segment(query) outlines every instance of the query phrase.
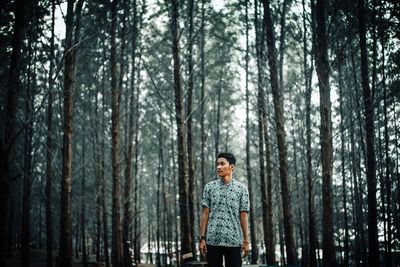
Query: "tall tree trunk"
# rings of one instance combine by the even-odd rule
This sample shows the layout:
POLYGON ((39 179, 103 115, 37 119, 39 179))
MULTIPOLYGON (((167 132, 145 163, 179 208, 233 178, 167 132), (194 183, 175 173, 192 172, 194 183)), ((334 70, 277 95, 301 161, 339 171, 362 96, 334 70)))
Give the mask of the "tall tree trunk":
MULTIPOLYGON (((344 103, 343 105, 344 100, 343 89, 344 87, 342 75, 342 68, 343 60, 341 60, 338 65, 338 73, 339 95, 339 99, 341 99, 339 106, 340 117, 341 119, 340 123, 341 143, 341 165, 342 185, 342 189, 344 220, 344 232, 345 236, 344 237, 344 259, 343 263, 345 267, 349 265, 349 231, 348 219, 347 196, 347 192, 346 188, 347 188, 346 182, 347 178, 346 171, 346 160, 345 153, 346 155, 345 144, 346 139, 345 136, 345 128, 344 103)), ((341 58, 342 55, 338 55, 338 58, 341 58)))
POLYGON ((286 148, 284 120, 283 97, 283 88, 279 88, 277 58, 275 44, 274 26, 273 25, 270 8, 270 0, 263 0, 264 10, 264 24, 266 35, 267 51, 267 55, 270 74, 270 79, 274 105, 276 127, 276 131, 279 154, 279 166, 283 214, 283 218, 285 237, 285 241, 288 264, 292 265, 297 264, 297 259, 295 245, 293 235, 293 229, 292 214, 290 200, 290 191, 288 177, 287 148, 286 148))
POLYGON ((193 247, 190 229, 191 229, 190 222, 190 217, 188 213, 189 208, 188 199, 188 193, 189 187, 187 146, 185 128, 185 124, 183 98, 181 79, 181 69, 179 42, 179 2, 176 0, 171 0, 171 21, 172 43, 172 48, 174 67, 173 71, 174 75, 175 108, 175 116, 177 127, 178 166, 179 178, 179 203, 181 246, 182 263, 190 260, 193 256, 192 247, 193 247))
POLYGON ((216 130, 215 139, 215 156, 216 158, 219 152, 220 135, 220 131, 221 111, 221 101, 222 89, 223 69, 223 65, 221 64, 219 75, 219 84, 217 94, 217 101, 216 106, 217 104, 216 110, 217 108, 216 121, 216 126, 215 132, 216 130))
MULTIPOLYGON (((133 138, 135 143, 133 154, 132 156, 134 160, 134 179, 133 206, 133 214, 134 218, 133 223, 133 235, 134 263, 140 263, 140 251, 141 245, 140 238, 141 240, 140 229, 140 219, 141 217, 139 213, 139 194, 138 171, 139 165, 138 161, 139 153, 139 139, 138 141, 139 133, 139 110, 140 106, 139 102, 140 78, 140 73, 141 51, 142 50, 138 49, 138 53, 136 53, 136 49, 140 48, 142 20, 143 12, 141 12, 139 18, 137 18, 136 0, 132 1, 134 6, 133 15, 132 44, 132 55, 133 65, 131 75, 132 76, 131 80, 132 84, 131 85, 134 103, 134 107, 132 108, 134 111, 134 121, 132 121, 134 130, 134 134, 133 138), (135 87, 135 79, 134 79, 137 69, 137 83, 135 87), (136 61, 136 57, 139 59, 136 61)), ((144 9, 144 4, 142 8, 144 9)))
POLYGON ((256 47, 258 75, 257 80, 258 78, 258 98, 257 96, 258 104, 258 109, 259 157, 261 192, 264 238, 264 242, 266 246, 266 262, 269 264, 275 264, 275 258, 273 232, 272 207, 272 174, 270 154, 270 147, 268 133, 268 127, 266 113, 265 93, 262 89, 263 80, 262 77, 262 63, 263 59, 262 52, 264 49, 264 31, 260 26, 258 16, 258 9, 259 5, 258 1, 255 1, 255 18, 256 40, 256 47))
MULTIPOLYGON (((139 107, 139 103, 137 100, 136 104, 136 114, 137 114, 135 122, 135 128, 137 129, 135 135, 135 151, 134 155, 135 159, 134 178, 134 235, 134 257, 135 263, 140 263, 141 259, 140 260, 141 236, 141 232, 140 227, 141 223, 140 219, 141 217, 139 213, 139 198, 140 200, 139 191, 139 186, 138 169, 139 165, 138 161, 139 151, 138 139, 139 107)), ((137 87, 137 99, 139 95, 139 84, 137 87)))
MULTIPOLYGON (((106 200, 106 193, 107 183, 105 179, 105 173, 106 169, 104 156, 105 152, 105 140, 104 131, 106 126, 104 113, 106 115, 107 107, 107 97, 106 90, 107 68, 105 63, 103 67, 102 80, 102 106, 101 112, 104 116, 101 116, 100 133, 99 137, 100 139, 100 152, 99 156, 100 170, 99 176, 100 188, 100 198, 101 212, 103 231, 103 242, 104 258, 106 267, 110 267, 109 243, 108 228, 108 224, 106 200)), ((103 54, 104 62, 107 56, 106 49, 104 49, 103 54)))
POLYGON ((30 218, 30 212, 31 206, 30 202, 32 182, 32 146, 33 124, 33 120, 31 119, 33 102, 34 95, 32 95, 32 86, 31 82, 32 78, 32 61, 34 61, 34 57, 32 54, 34 49, 31 40, 28 45, 29 47, 28 57, 30 62, 28 67, 27 76, 27 84, 25 106, 25 120, 27 123, 24 133, 25 133, 24 156, 24 167, 23 184, 22 207, 21 230, 21 267, 25 267, 30 265, 30 218))
MULTIPOLYGON (((315 217, 314 196, 313 187, 312 164, 312 159, 311 136, 312 132, 311 127, 311 100, 312 88, 311 84, 312 70, 313 69, 312 64, 313 61, 311 59, 311 67, 308 67, 307 60, 308 51, 307 40, 306 13, 305 0, 302 1, 303 7, 303 23, 304 33, 303 42, 304 50, 303 54, 304 60, 304 75, 305 85, 306 123, 306 167, 307 187, 308 199, 307 197, 308 215, 308 261, 309 267, 316 267, 317 265, 316 253, 317 243, 317 239, 315 223, 315 217)), ((312 52, 311 55, 312 58, 312 52)))
MULTIPOLYGON (((167 221, 166 220, 166 209, 167 211, 166 202, 165 180, 165 176, 164 169, 165 171, 164 160, 164 136, 162 124, 162 117, 160 111, 159 116, 159 120, 158 145, 159 148, 158 151, 157 190, 157 232, 156 236, 157 242, 157 266, 166 266, 166 248, 167 250, 166 241, 166 237, 165 230, 167 221), (162 246, 164 249, 163 255, 161 257, 162 246)), ((159 103, 160 110, 161 112, 161 103, 159 103)))
POLYGON ((193 20, 194 0, 188 0, 188 53, 187 57, 188 65, 188 84, 187 107, 186 115, 187 119, 187 136, 188 158, 189 191, 189 195, 188 202, 189 206, 190 226, 191 240, 193 240, 191 249, 193 253, 193 259, 196 259, 196 243, 194 242, 195 238, 195 204, 194 204, 196 196, 195 191, 195 158, 194 149, 193 122, 193 105, 194 83, 194 78, 193 74, 194 70, 193 55, 193 51, 194 39, 195 35, 193 33, 193 20))
POLYGON ((53 151, 53 134, 52 129, 53 107, 53 74, 55 55, 54 50, 54 43, 55 35, 54 31, 55 25, 55 0, 52 0, 52 17, 51 28, 50 51, 50 55, 49 78, 48 85, 49 83, 48 96, 47 123, 47 129, 46 152, 46 187, 45 191, 46 205, 46 267, 52 267, 53 255, 53 228, 52 205, 52 191, 53 175, 52 171, 53 151))
MULTIPOLYGON (((86 209, 85 188, 86 176, 85 167, 83 164, 82 168, 81 189, 81 217, 80 215, 81 221, 81 227, 82 257, 82 265, 85 267, 88 265, 87 245, 86 242, 86 209)), ((85 146, 83 146, 82 149, 82 162, 86 162, 85 155, 85 146)))
POLYGON ((329 67, 327 51, 328 47, 327 45, 326 20, 326 4, 325 0, 317 0, 315 12, 316 18, 316 47, 315 51, 316 63, 316 69, 318 77, 318 81, 320 96, 320 111, 321 123, 320 130, 321 152, 322 176, 323 233, 323 265, 327 267, 332 266, 336 266, 335 261, 335 250, 333 236, 333 212, 332 189, 332 161, 333 154, 332 133, 331 110, 329 75, 329 67))
POLYGON ((379 255, 378 232, 377 223, 377 216, 376 183, 376 165, 375 158, 374 135, 374 117, 373 100, 369 86, 368 65, 367 53, 366 34, 365 11, 364 0, 358 0, 358 19, 359 41, 361 56, 361 81, 363 90, 365 114, 366 147, 367 151, 367 177, 368 199, 368 232, 369 260, 370 265, 378 267, 380 266, 379 255))
MULTIPOLYGON (((268 208, 267 203, 266 183, 265 166, 265 152, 264 145, 265 147, 264 138, 266 129, 265 108, 265 100, 264 93, 262 89, 263 80, 262 79, 262 55, 261 51, 263 47, 263 32, 262 27, 260 31, 260 25, 258 17, 259 12, 258 9, 259 5, 257 0, 255 0, 254 4, 255 8, 255 27, 256 49, 257 71, 257 106, 258 128, 258 144, 259 164, 260 186, 261 194, 262 212, 264 239, 264 243, 267 247, 269 243, 268 240, 267 230, 269 226, 267 222, 268 221, 267 212, 268 208)), ((270 256, 267 249, 266 260, 267 264, 272 264, 270 256)))
MULTIPOLYGON (((129 112, 126 121, 126 138, 125 161, 124 177, 125 177, 123 204, 124 213, 123 220, 123 256, 124 266, 132 266, 131 248, 132 246, 132 215, 131 208, 132 204, 131 197, 133 183, 132 174, 133 145, 135 130, 134 114, 135 112, 135 69, 136 37, 136 0, 133 3, 133 17, 132 50, 132 67, 130 89, 129 93, 130 97, 126 97, 126 107, 129 112)), ((124 0, 123 3, 124 16, 122 24, 121 38, 122 42, 121 49, 121 56, 119 86, 122 92, 123 79, 124 77, 124 58, 126 42, 125 37, 127 18, 126 18, 129 14, 128 4, 126 0, 124 0)))
POLYGON ((201 188, 203 189, 205 185, 205 149, 206 143, 205 145, 206 140, 205 125, 205 107, 204 109, 205 103, 205 18, 205 0, 202 0, 201 19, 201 76, 201 97, 200 102, 201 100, 200 107, 200 116, 201 146, 200 156, 201 182, 201 188))
POLYGON ((119 94, 120 88, 117 87, 116 52, 117 13, 118 0, 113 0, 111 7, 111 75, 111 93, 112 101, 111 99, 112 119, 112 147, 111 151, 112 165, 112 210, 112 263, 113 267, 118 267, 123 266, 122 233, 121 216, 120 191, 121 184, 120 179, 119 147, 120 145, 120 125, 119 102, 120 98, 119 94))
POLYGON ((60 227, 60 234, 59 257, 60 267, 72 267, 72 251, 71 220, 71 193, 72 159, 72 130, 73 108, 74 73, 74 51, 72 47, 72 38, 74 15, 74 0, 68 0, 66 22, 65 56, 64 83, 64 122, 63 129, 64 133, 63 142, 63 159, 61 185, 61 204, 60 227))
MULTIPOLYGON (((281 255, 280 260, 281 265, 286 265, 285 249, 283 248, 285 247, 284 242, 285 244, 284 237, 283 220, 282 211, 282 207, 281 202, 279 202, 280 196, 278 192, 280 191, 278 190, 276 190, 276 202, 279 203, 277 209, 278 211, 278 219, 277 217, 278 223, 278 233, 280 252, 281 255)), ((278 185, 278 183, 276 187, 280 187, 278 185)))
POLYGON ((383 88, 383 105, 384 119, 384 123, 385 157, 385 174, 386 192, 387 214, 387 254, 385 257, 386 266, 392 266, 392 244, 393 240, 392 227, 392 201, 391 197, 392 192, 391 177, 391 159, 389 154, 390 150, 389 146, 390 142, 388 124, 389 126, 388 115, 388 109, 389 109, 387 101, 388 97, 387 92, 385 66, 385 50, 384 35, 384 31, 382 31, 381 43, 382 57, 382 81, 381 81, 383 88))
MULTIPOLYGON (((100 178, 101 172, 101 155, 102 151, 101 150, 99 133, 100 131, 98 120, 95 120, 94 133, 94 169, 95 173, 96 195, 96 252, 95 250, 96 256, 96 262, 100 262, 102 253, 101 252, 101 233, 102 229, 101 208, 101 198, 103 197, 101 194, 101 176, 100 178)), ((99 115, 98 108, 99 110, 98 94, 95 97, 95 102, 94 117, 99 119, 99 115)))
MULTIPOLYGON (((158 156, 157 179, 156 202, 156 233, 155 238, 157 242, 156 255, 156 265, 159 267, 162 265, 160 256, 161 248, 161 237, 162 239, 161 232, 161 208, 160 203, 161 187, 162 165, 161 158, 162 160, 163 146, 163 138, 161 116, 161 111, 158 115, 159 122, 158 131, 158 156)), ((161 110, 161 106, 159 103, 159 110, 161 110)))
POLYGON ((26 0, 17 0, 15 3, 15 15, 14 30, 12 44, 12 51, 10 63, 10 68, 7 86, 7 91, 5 95, 5 101, 2 107, 5 107, 4 118, 5 122, 1 129, 2 131, 1 137, 5 140, 1 140, 0 149, 0 197, 1 195, 0 204, 0 265, 5 267, 7 240, 7 226, 9 210, 10 184, 12 177, 16 175, 13 165, 15 159, 16 123, 17 105, 19 94, 21 56, 21 52, 25 30, 24 23, 25 25, 25 14, 26 0))
POLYGON ((246 77, 246 113, 246 170, 248 185, 249 194, 250 202, 250 209, 249 213, 250 221, 250 225, 251 251, 251 264, 257 264, 259 254, 257 244, 257 239, 255 231, 255 223, 254 206, 253 191, 251 166, 250 157, 251 159, 250 146, 251 141, 250 138, 250 124, 249 117, 250 109, 249 104, 250 106, 249 77, 249 52, 250 48, 249 43, 249 33, 250 25, 248 13, 249 5, 248 1, 245 2, 246 8, 246 61, 245 65, 246 77))
MULTIPOLYGON (((359 182, 357 178, 357 166, 361 166, 359 165, 360 160, 356 158, 357 153, 356 148, 354 122, 353 118, 353 114, 350 114, 350 132, 351 154, 351 160, 353 183, 354 189, 350 191, 354 193, 354 203, 353 208, 355 211, 353 223, 355 232, 355 239, 354 252, 355 266, 360 266, 360 262, 365 262, 364 253, 364 247, 357 245, 365 241, 364 237, 363 226, 362 228, 363 220, 363 212, 361 200, 361 195, 360 191, 359 182)), ((353 95, 350 99, 349 107, 353 107, 353 95)))

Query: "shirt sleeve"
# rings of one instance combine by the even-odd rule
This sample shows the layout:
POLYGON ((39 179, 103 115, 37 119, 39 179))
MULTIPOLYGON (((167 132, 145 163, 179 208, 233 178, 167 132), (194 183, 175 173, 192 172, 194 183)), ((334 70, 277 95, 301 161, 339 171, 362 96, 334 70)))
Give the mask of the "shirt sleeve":
POLYGON ((207 183, 206 186, 204 188, 202 200, 202 202, 201 202, 203 207, 211 208, 210 207, 211 203, 210 194, 209 186, 207 183))
POLYGON ((240 201, 240 211, 242 211, 249 212, 250 208, 249 194, 248 190, 244 185, 242 188, 242 195, 240 201))

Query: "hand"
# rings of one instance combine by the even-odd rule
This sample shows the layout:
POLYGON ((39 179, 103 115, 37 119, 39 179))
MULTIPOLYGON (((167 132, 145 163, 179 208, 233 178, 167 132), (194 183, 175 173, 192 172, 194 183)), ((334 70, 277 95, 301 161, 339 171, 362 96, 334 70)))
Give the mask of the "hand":
POLYGON ((249 242, 247 241, 243 241, 241 251, 242 249, 242 257, 246 257, 249 253, 249 242))
POLYGON ((206 243, 204 239, 202 239, 201 241, 200 239, 199 246, 199 250, 201 254, 205 257, 207 253, 207 247, 206 243))

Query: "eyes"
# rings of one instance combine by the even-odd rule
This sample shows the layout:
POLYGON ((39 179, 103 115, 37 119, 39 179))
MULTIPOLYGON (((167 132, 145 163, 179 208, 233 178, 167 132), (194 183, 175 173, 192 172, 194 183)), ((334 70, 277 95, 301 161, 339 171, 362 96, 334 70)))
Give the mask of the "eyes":
POLYGON ((221 162, 216 162, 216 167, 220 166, 223 167, 228 165, 230 165, 223 161, 219 161, 221 162))

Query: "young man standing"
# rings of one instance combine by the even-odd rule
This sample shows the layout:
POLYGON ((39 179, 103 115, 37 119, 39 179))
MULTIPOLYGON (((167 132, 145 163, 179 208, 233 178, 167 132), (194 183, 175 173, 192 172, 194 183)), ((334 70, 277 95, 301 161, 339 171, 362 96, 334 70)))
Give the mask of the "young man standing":
POLYGON ((209 267, 223 267, 223 258, 225 258, 225 267, 238 267, 242 266, 242 259, 241 250, 243 253, 243 257, 248 255, 249 249, 248 223, 249 201, 249 194, 245 185, 234 179, 232 174, 235 167, 236 160, 234 155, 230 153, 218 153, 216 164, 217 174, 220 179, 209 182, 204 189, 202 203, 203 208, 201 217, 200 228, 199 249, 202 255, 206 256, 209 267))

